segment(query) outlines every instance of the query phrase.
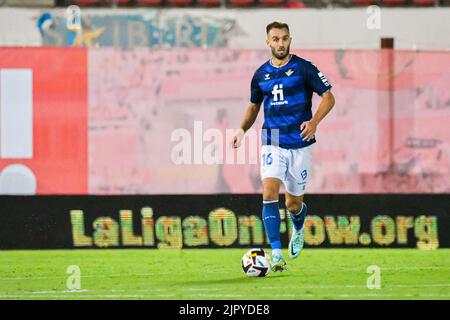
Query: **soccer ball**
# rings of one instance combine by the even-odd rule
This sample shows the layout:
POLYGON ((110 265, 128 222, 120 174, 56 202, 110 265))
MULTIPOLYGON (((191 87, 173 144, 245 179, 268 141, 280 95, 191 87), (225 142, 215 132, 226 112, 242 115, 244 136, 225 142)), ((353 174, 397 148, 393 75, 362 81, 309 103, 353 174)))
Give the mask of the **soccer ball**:
POLYGON ((242 258, 242 268, 244 272, 247 276, 254 277, 263 277, 267 275, 270 271, 270 257, 263 249, 259 248, 254 248, 246 252, 242 258))

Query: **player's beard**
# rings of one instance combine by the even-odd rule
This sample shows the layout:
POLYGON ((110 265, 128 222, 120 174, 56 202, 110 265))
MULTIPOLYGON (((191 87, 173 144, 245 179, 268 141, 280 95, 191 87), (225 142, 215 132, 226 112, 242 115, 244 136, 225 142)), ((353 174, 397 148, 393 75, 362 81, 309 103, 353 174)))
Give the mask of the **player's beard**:
POLYGON ((285 51, 283 53, 279 53, 273 48, 271 49, 273 56, 280 60, 282 60, 288 56, 290 52, 290 46, 291 45, 287 46, 285 51))

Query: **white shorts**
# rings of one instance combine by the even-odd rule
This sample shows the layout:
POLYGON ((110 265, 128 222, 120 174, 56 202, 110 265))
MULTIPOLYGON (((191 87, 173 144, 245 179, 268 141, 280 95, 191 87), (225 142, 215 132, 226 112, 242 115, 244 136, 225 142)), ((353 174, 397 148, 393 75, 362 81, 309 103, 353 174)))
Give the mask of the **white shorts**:
POLYGON ((312 160, 312 145, 303 148, 295 149, 285 149, 277 146, 269 145, 263 145, 261 148, 261 164, 260 169, 262 181, 266 178, 277 178, 282 181, 288 193, 295 196, 299 196, 305 193, 310 168, 312 160))

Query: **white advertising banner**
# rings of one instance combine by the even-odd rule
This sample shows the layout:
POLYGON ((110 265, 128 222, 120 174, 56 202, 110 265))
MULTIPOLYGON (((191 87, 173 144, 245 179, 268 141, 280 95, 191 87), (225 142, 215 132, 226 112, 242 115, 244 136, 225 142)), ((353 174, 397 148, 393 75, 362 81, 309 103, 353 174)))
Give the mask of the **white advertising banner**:
POLYGON ((174 9, 158 9, 150 8, 128 9, 81 9, 81 30, 67 29, 65 8, 55 9, 32 9, 0 8, 0 46, 73 46, 100 47, 109 46, 125 48, 136 47, 152 47, 156 48, 179 47, 200 47, 205 48, 218 47, 259 49, 265 47, 265 26, 276 19, 290 24, 294 48, 313 49, 377 49, 380 45, 380 37, 394 37, 396 49, 450 50, 450 18, 450 8, 394 8, 370 9, 365 7, 348 9, 174 9))

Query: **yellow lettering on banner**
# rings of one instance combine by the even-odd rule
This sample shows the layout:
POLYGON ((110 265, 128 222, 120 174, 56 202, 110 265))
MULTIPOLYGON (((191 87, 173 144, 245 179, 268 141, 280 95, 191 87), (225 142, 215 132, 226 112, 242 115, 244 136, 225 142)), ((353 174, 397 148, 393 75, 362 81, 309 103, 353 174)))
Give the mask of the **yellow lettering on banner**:
POLYGON ((289 213, 287 213, 286 209, 279 209, 280 219, 280 234, 285 233, 287 228, 286 223, 287 218, 285 217, 289 217, 290 220, 290 216, 289 213))
POLYGON ((314 215, 309 215, 305 218, 304 231, 304 235, 305 243, 309 245, 313 245, 317 246, 322 244, 325 239, 325 232, 324 223, 322 219, 318 216, 314 215))
POLYGON ((138 236, 135 236, 133 230, 133 212, 130 210, 120 210, 119 214, 120 214, 121 233, 122 237, 122 244, 125 246, 142 246, 142 237, 138 236))
POLYGON ((360 228, 360 216, 350 216, 350 222, 346 216, 338 216, 337 223, 333 216, 325 216, 325 227, 331 244, 358 244, 358 240, 360 228))
MULTIPOLYGON (((287 213, 286 218, 286 223, 288 234, 288 239, 291 239, 293 227, 293 223, 291 218, 289 213, 288 215, 287 213)), ((280 229, 281 231, 281 227, 280 225, 280 229)), ((306 222, 306 219, 305 220, 306 222)))
POLYGON ((169 217, 163 216, 158 218, 156 222, 156 238, 160 241, 157 246, 159 248, 182 248, 183 243, 182 239, 181 224, 181 219, 178 217, 169 217))
POLYGON ((84 212, 81 210, 72 210, 70 211, 72 230, 72 234, 74 246, 77 247, 92 246, 93 242, 91 237, 85 235, 84 220, 84 212))
POLYGON ((94 244, 98 247, 103 247, 101 248, 119 246, 119 227, 116 221, 109 217, 99 217, 93 222, 94 232, 94 244))
POLYGON ((417 248, 425 250, 430 250, 437 249, 439 246, 438 234, 437 217, 433 216, 426 216, 422 215, 415 219, 414 232, 417 239, 418 239, 417 244, 417 248))
POLYGON ((183 226, 184 243, 188 246, 193 246, 208 245, 207 223, 205 219, 201 217, 197 216, 191 216, 184 219, 182 224, 183 226))
POLYGON ((264 240, 264 232, 262 222, 257 216, 254 215, 250 216, 239 216, 239 244, 242 245, 251 245, 249 244, 259 245, 263 244, 264 240), (251 235, 253 241, 251 243, 251 235))
POLYGON ((237 220, 235 214, 230 210, 223 208, 219 208, 210 212, 208 218, 209 222, 210 234, 210 238, 212 242, 220 246, 228 246, 233 244, 237 239, 237 220))
POLYGON ((391 245, 395 240, 395 236, 396 232, 395 221, 391 217, 384 215, 379 215, 372 220, 371 227, 372 236, 375 243, 386 246, 391 245))
POLYGON ((397 233, 397 243, 400 244, 407 244, 408 242, 408 229, 414 227, 414 221, 413 217, 398 216, 396 217, 397 233))
POLYGON ((141 218, 142 216, 141 223, 142 229, 143 245, 146 246, 153 246, 155 245, 154 224, 153 216, 153 212, 152 208, 148 207, 145 207, 141 209, 141 218))

